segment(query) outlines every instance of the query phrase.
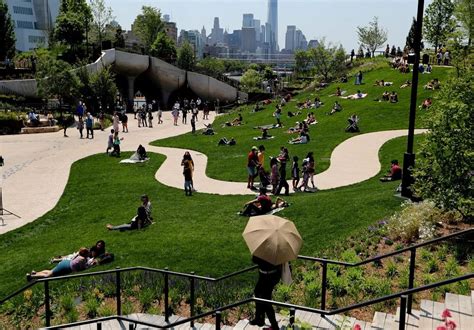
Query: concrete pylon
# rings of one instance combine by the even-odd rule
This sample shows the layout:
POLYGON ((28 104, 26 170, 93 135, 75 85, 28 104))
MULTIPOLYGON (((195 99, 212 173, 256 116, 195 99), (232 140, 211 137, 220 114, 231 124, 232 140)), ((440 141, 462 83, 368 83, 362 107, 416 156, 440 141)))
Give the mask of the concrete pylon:
POLYGON ((135 87, 135 81, 136 77, 132 76, 127 76, 127 97, 129 102, 131 101, 133 102, 135 94, 134 85, 135 87))

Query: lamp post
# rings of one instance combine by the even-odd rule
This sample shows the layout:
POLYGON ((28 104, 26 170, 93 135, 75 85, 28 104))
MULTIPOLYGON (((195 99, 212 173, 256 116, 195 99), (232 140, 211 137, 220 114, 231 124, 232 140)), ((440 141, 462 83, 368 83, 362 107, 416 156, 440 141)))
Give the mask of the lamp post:
POLYGON ((418 0, 417 21, 416 21, 414 41, 414 49, 415 55, 413 67, 411 90, 411 95, 408 132, 407 150, 404 155, 403 167, 402 188, 401 195, 404 197, 411 198, 413 193, 410 187, 413 183, 413 179, 411 172, 415 164, 415 156, 413 148, 414 142, 414 136, 417 102, 417 98, 419 74, 420 52, 421 48, 422 28, 424 8, 424 0, 418 0))

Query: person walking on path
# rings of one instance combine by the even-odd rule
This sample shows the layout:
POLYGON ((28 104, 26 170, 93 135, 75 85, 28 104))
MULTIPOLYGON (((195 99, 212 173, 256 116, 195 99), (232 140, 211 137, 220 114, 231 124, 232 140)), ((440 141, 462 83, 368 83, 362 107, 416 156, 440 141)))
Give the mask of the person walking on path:
POLYGON ((298 156, 294 156, 293 158, 292 169, 291 168, 292 182, 293 190, 296 191, 298 191, 298 185, 300 178, 300 171, 298 163, 298 156))
POLYGON ((189 160, 184 160, 183 163, 183 167, 184 183, 185 195, 188 196, 192 196, 193 187, 192 182, 192 168, 191 161, 189 160))
POLYGON ((162 116, 162 111, 160 107, 158 106, 157 114, 158 118, 158 124, 162 124, 163 123, 162 116))
POLYGON ((248 181, 247 189, 257 190, 256 189, 254 185, 254 180, 257 174, 258 160, 258 154, 257 156, 258 148, 254 145, 248 155, 247 160, 248 181))
POLYGON ((108 142, 106 152, 107 156, 109 154, 109 150, 114 149, 114 136, 115 130, 113 129, 111 129, 111 133, 108 137, 108 142))
POLYGON ((280 162, 279 175, 279 182, 278 187, 275 193, 275 195, 280 195, 282 189, 285 188, 285 195, 288 196, 289 194, 289 186, 286 178, 287 174, 286 169, 286 165, 289 159, 288 148, 284 147, 283 146, 281 154, 279 155, 278 160, 280 162))
POLYGON ((81 102, 80 100, 76 109, 76 112, 78 116, 78 118, 83 118, 85 110, 84 107, 82 100, 81 102))
POLYGON ((153 128, 153 114, 151 110, 149 110, 148 113, 148 120, 149 126, 147 127, 152 128, 153 128))
POLYGON ((190 122, 191 124, 192 130, 192 134, 195 134, 196 130, 196 121, 194 116, 193 115, 190 122))
POLYGON ((121 118, 122 126, 122 132, 127 133, 128 133, 128 117, 126 113, 124 112, 121 117, 120 120, 121 118))
POLYGON ((177 121, 178 123, 179 113, 180 106, 178 102, 177 101, 173 107, 172 113, 174 124, 174 126, 178 126, 177 121))
POLYGON ((311 182, 313 189, 316 189, 316 187, 314 183, 315 167, 315 163, 314 156, 313 152, 309 152, 307 155, 306 159, 307 161, 307 169, 309 177, 309 179, 311 182))
MULTIPOLYGON (((253 256, 252 261, 258 266, 259 274, 258 280, 254 292, 255 297, 268 300, 272 300, 272 294, 275 287, 280 281, 282 273, 282 265, 274 265, 260 258, 253 256)), ((275 330, 279 329, 279 326, 275 316, 275 312, 273 306, 269 304, 261 303, 256 302, 255 318, 250 321, 250 325, 262 327, 265 325, 265 314, 270 322, 271 328, 269 329, 275 330)))
POLYGON ((187 124, 187 118, 188 110, 186 106, 184 108, 183 106, 182 113, 182 124, 187 124))
POLYGON ((98 118, 101 132, 102 131, 104 131, 105 127, 105 115, 103 111, 101 110, 103 109, 101 109, 98 115, 98 118))
POLYGON ((82 117, 79 117, 78 123, 77 124, 77 128, 79 131, 80 135, 80 139, 84 139, 83 138, 84 122, 82 117))
POLYGON ((86 138, 89 139, 89 134, 91 135, 91 139, 95 138, 94 137, 94 133, 93 131, 94 121, 93 117, 89 112, 87 113, 86 122, 85 120, 87 134, 86 138))
POLYGON ((118 113, 119 112, 114 112, 112 120, 113 122, 113 128, 115 132, 118 132, 119 130, 119 125, 120 119, 118 113))

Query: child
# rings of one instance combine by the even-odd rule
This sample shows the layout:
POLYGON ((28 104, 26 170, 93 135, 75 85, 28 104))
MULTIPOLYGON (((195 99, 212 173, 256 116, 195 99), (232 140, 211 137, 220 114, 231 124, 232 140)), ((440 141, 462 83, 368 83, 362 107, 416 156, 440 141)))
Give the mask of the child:
POLYGON ((277 158, 275 158, 273 157, 270 162, 271 172, 271 173, 272 193, 275 194, 278 187, 279 179, 278 162, 277 158))
POLYGON ((293 160, 291 172, 292 174, 292 181, 293 189, 294 191, 298 191, 298 185, 300 178, 300 172, 298 162, 298 157, 294 155, 293 160))
POLYGON ((109 154, 109 150, 114 148, 113 143, 115 130, 113 129, 112 128, 111 133, 108 138, 108 146, 106 150, 106 154, 108 155, 109 154))
POLYGON ((119 138, 118 133, 119 132, 115 132, 114 134, 113 141, 113 152, 109 155, 113 156, 120 157, 120 144, 123 139, 124 138, 119 138))
POLYGON ((183 163, 184 168, 183 169, 183 173, 185 181, 184 183, 185 195, 188 196, 192 196, 192 171, 191 164, 189 160, 185 160, 183 163))
POLYGON ((303 191, 308 191, 308 185, 310 174, 308 171, 308 163, 307 159, 304 159, 302 165, 303 180, 299 188, 297 189, 300 190, 304 187, 303 191))

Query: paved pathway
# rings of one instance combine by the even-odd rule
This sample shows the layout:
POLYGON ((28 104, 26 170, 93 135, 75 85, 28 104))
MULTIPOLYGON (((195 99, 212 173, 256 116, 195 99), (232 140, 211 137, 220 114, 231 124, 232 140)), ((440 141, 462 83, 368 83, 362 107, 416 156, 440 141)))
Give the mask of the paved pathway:
MULTIPOLYGON (((315 176, 315 185, 321 190, 337 188, 361 182, 371 178, 379 173, 381 169, 378 153, 383 144, 392 139, 406 135, 408 130, 391 130, 358 135, 346 140, 335 148, 331 156, 330 167, 325 171, 315 176)), ((255 195, 255 192, 246 188, 246 182, 231 182, 212 179, 206 176, 207 156, 197 151, 189 150, 195 163, 194 182, 197 192, 224 195, 255 195)), ((158 147, 149 147, 150 151, 166 155, 167 159, 158 170, 155 177, 160 182, 170 187, 183 188, 183 181, 180 164, 183 155, 186 150, 182 149, 158 147)), ((426 131, 424 130, 416 130, 417 135, 426 131)), ((290 185, 291 190, 291 181, 288 181, 290 185)))
MULTIPOLYGON (((63 138, 62 132, 54 133, 23 135, 0 136, 0 154, 5 158, 5 165, 2 169, 3 206, 10 211, 21 216, 21 220, 5 215, 5 226, 0 225, 0 234, 7 232, 33 221, 55 207, 65 188, 72 163, 85 157, 106 151, 108 131, 96 131, 94 140, 79 139, 77 129, 68 129, 69 138, 63 138)), ((386 141, 407 134, 405 130, 363 134, 346 140, 333 151, 330 168, 314 178, 319 189, 329 189, 348 185, 363 181, 372 177, 381 170, 377 152, 386 141)), ((145 145, 152 141, 183 134, 191 130, 189 125, 172 126, 171 114, 165 113, 164 124, 149 128, 138 128, 134 120, 130 120, 130 133, 122 134, 124 140, 121 146, 123 151, 135 150, 139 144, 145 145)), ((246 188, 246 183, 220 181, 206 177, 207 156, 192 150, 192 155, 195 162, 195 185, 199 192, 226 195, 256 194, 246 188)), ((156 174, 157 180, 168 186, 182 189, 183 184, 182 171, 180 164, 182 156, 185 150, 147 146, 148 151, 165 154, 167 158, 156 174)), ((197 124, 198 129, 204 127, 201 119, 197 124)), ((215 118, 211 113, 210 120, 215 118)))

